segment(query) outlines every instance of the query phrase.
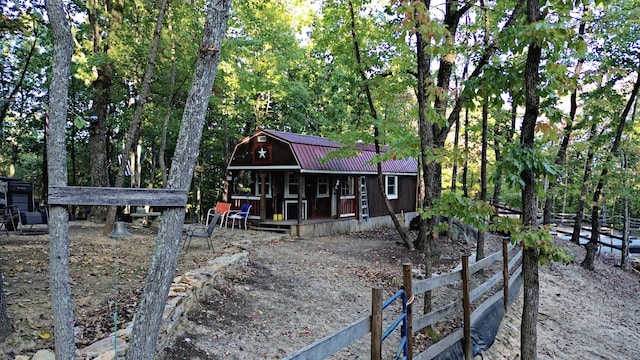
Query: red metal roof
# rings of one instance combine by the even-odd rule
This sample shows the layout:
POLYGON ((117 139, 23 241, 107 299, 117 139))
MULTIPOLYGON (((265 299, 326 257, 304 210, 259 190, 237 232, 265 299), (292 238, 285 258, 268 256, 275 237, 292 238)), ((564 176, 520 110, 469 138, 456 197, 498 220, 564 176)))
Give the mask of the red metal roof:
MULTIPOLYGON (((358 145, 358 148, 362 150, 355 157, 347 158, 333 159, 326 162, 322 162, 329 152, 335 150, 341 146, 340 144, 321 137, 269 130, 263 130, 253 135, 255 136, 264 133, 288 143, 289 143, 300 166, 301 172, 346 173, 377 173, 376 165, 370 162, 375 155, 375 148, 371 145, 358 145)), ((418 170, 418 165, 416 159, 410 158, 409 159, 393 160, 385 161, 382 165, 382 171, 386 173, 409 174, 417 174, 418 170)), ((382 152, 390 150, 386 148, 382 152)))

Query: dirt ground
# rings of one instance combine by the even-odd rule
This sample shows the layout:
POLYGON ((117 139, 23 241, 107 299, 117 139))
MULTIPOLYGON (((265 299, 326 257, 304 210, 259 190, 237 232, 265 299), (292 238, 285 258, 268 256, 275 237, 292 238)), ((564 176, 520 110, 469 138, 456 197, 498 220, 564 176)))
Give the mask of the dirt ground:
MULTIPOLYGON (((369 314, 372 286, 382 286, 388 297, 402 285, 401 266, 403 262, 423 263, 421 254, 408 251, 398 243, 399 237, 390 230, 308 239, 294 239, 261 232, 217 229, 213 252, 196 239, 187 253, 181 252, 177 274, 196 268, 212 258, 241 250, 235 244, 250 238, 249 266, 216 287, 212 296, 201 300, 198 308, 192 310, 171 345, 158 353, 159 359, 279 359, 369 314)), ((553 265, 541 269, 541 295, 538 352, 542 359, 640 359, 640 304, 637 300, 640 292, 640 275, 612 266, 616 260, 603 255, 598 261, 596 272, 585 271, 576 265, 553 265)), ((44 235, 12 236, 0 235, 0 255, 9 312, 17 331, 0 344, 0 358, 10 359, 19 354, 32 354, 38 349, 53 348, 51 311, 48 289, 48 236, 44 235)), ((115 240, 101 235, 101 226, 78 221, 71 226, 71 276, 79 347, 106 336, 113 328, 115 240)), ((119 324, 129 321, 137 306, 155 236, 154 229, 130 226, 133 237, 118 240, 118 302, 119 324)), ((518 359, 520 296, 492 349, 484 358, 495 359, 518 359)), ((451 241, 437 244, 434 250, 435 272, 445 272, 457 265, 461 254, 473 249, 463 243, 451 241)), ((334 356, 335 359, 368 359, 368 343, 365 339, 334 356)), ((385 348, 388 353, 398 339, 393 333, 385 348)), ((499 241, 490 242, 488 252, 496 251, 499 241)), ((439 329, 445 333, 452 324, 440 324, 439 329)), ((581 248, 571 247, 581 260, 581 248)), ((418 339, 418 343, 429 343, 430 339, 418 339)))

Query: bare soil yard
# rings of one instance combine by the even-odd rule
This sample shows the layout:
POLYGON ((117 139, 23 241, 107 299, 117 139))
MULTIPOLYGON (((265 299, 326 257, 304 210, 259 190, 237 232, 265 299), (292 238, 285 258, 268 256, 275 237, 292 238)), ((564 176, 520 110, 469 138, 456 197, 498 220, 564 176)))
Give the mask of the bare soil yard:
MULTIPOLYGON (((188 253, 181 252, 177 274, 199 267, 212 258, 245 250, 249 251, 249 265, 216 286, 212 296, 201 300, 197 308, 191 310, 171 345, 159 351, 158 358, 166 359, 279 359, 369 314, 372 286, 382 286, 389 297, 401 284, 401 266, 403 262, 422 263, 421 254, 408 251, 398 243, 399 237, 391 230, 309 239, 294 239, 261 232, 217 229, 214 242, 215 252, 210 252, 203 241, 194 240, 188 253)), ((541 359, 640 359, 640 301, 640 277, 635 273, 614 267, 614 260, 604 256, 598 260, 596 272, 584 271, 576 265, 553 265, 541 269, 541 299, 538 352, 541 359)), ((17 332, 0 344, 0 359, 11 359, 18 355, 32 354, 38 349, 53 347, 53 334, 48 285, 48 235, 18 236, 14 234, 8 237, 0 234, 0 255, 10 314, 17 332)), ((79 333, 79 348, 112 332, 113 324, 115 240, 101 235, 101 226, 79 221, 71 226, 71 269, 74 305, 79 333)), ((154 229, 129 227, 133 237, 119 240, 118 310, 121 323, 128 321, 135 312, 155 237, 154 229)), ((498 359, 518 359, 519 305, 517 301, 497 341, 485 358, 498 359)), ((434 250, 437 271, 448 271, 457 264, 462 253, 471 250, 469 246, 455 241, 442 241, 434 250)), ((339 359, 367 359, 368 343, 364 340, 333 357, 339 359)), ((493 238, 487 252, 495 251, 500 242, 493 238)), ((581 260, 582 248, 571 247, 581 260)), ((441 331, 446 332, 450 324, 440 324, 441 331)), ((417 342, 428 343, 429 339, 421 338, 417 342)))

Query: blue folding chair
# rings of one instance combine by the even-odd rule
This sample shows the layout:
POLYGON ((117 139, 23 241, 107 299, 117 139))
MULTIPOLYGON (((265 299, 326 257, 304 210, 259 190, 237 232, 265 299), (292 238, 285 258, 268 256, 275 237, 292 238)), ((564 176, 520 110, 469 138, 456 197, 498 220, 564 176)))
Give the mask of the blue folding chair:
POLYGON ((245 231, 247 228, 247 220, 249 216, 252 205, 248 203, 244 203, 240 211, 230 211, 228 217, 227 215, 227 219, 232 219, 232 231, 235 225, 235 221, 238 220, 238 226, 240 227, 243 222, 244 224, 245 231))

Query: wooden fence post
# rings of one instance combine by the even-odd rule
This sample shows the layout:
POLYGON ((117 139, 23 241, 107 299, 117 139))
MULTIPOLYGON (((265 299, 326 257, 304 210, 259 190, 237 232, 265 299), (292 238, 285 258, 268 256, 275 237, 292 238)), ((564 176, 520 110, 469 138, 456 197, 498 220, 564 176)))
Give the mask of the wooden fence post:
POLYGON ((412 324, 413 320, 412 311, 413 298, 412 283, 412 267, 411 263, 404 263, 403 266, 403 285, 406 297, 407 305, 407 312, 406 316, 407 326, 407 348, 408 346, 407 360, 413 360, 413 329, 412 324))
POLYGON ((463 310, 464 324, 463 335, 464 333, 463 342, 463 349, 465 360, 471 360, 471 322, 470 297, 470 288, 469 259, 469 255, 464 255, 462 258, 462 274, 463 296, 463 310))
POLYGON ((505 317, 508 312, 509 308, 509 275, 510 277, 509 270, 509 264, 508 245, 508 241, 505 237, 502 244, 503 266, 503 302, 505 317))
POLYGON ((382 307, 383 303, 383 291, 382 287, 372 287, 372 304, 371 327, 371 360, 382 360, 382 333, 383 311, 382 307))

